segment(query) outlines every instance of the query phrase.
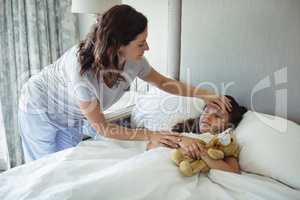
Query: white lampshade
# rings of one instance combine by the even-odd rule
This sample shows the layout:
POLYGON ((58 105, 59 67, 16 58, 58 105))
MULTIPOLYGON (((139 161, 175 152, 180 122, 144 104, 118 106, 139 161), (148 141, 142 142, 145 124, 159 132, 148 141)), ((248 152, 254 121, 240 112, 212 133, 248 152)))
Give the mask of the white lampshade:
POLYGON ((120 0, 72 0, 72 12, 75 13, 84 13, 97 14, 101 14, 108 10, 110 8, 114 6, 122 3, 122 1, 120 0))

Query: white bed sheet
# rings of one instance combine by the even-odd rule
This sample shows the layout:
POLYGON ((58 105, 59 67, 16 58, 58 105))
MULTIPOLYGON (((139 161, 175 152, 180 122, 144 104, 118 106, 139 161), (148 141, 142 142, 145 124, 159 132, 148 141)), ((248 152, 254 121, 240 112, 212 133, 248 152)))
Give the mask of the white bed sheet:
POLYGON ((216 199, 228 200, 237 199, 270 199, 274 200, 291 199, 300 199, 300 192, 276 181, 266 177, 251 174, 243 173, 241 175, 217 170, 211 170, 209 174, 190 177, 184 177, 178 172, 177 168, 170 160, 170 149, 166 148, 159 148, 144 152, 145 142, 126 142, 111 140, 104 140, 100 141, 90 141, 82 142, 78 147, 69 149, 49 156, 34 162, 10 170, 0 175, 0 200, 41 199, 70 199, 74 200, 78 199, 117 199, 127 200, 148 199, 180 200, 207 199, 205 200, 216 199))

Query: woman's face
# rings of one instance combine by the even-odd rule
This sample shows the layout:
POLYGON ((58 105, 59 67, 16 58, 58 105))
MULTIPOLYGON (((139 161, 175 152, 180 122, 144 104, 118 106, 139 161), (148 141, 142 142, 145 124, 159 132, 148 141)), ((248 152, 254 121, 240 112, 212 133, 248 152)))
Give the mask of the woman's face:
POLYGON ((147 41, 146 41, 148 33, 147 29, 146 27, 145 31, 137 35, 136 39, 132 41, 127 45, 126 46, 122 46, 119 51, 123 59, 128 60, 137 60, 142 58, 144 54, 145 51, 149 50, 149 47, 147 41))
POLYGON ((199 121, 200 132, 202 133, 209 132, 213 133, 213 134, 222 132, 223 131, 228 127, 229 121, 229 113, 226 111, 224 111, 216 106, 208 104, 209 105, 206 105, 203 111, 199 121))

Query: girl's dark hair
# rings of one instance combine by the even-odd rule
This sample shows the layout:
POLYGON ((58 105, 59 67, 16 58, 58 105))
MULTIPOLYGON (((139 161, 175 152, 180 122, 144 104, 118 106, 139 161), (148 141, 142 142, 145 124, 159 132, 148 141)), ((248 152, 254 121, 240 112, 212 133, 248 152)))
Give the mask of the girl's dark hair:
POLYGON ((140 33, 144 32, 147 26, 147 19, 144 15, 128 5, 118 5, 113 7, 97 18, 97 22, 93 26, 91 31, 84 40, 79 43, 78 60, 81 66, 80 74, 82 75, 89 70, 92 70, 97 78, 103 75, 103 79, 106 85, 110 88, 120 83, 120 81, 125 81, 125 78, 121 74, 124 68, 124 64, 120 64, 119 61, 118 51, 121 46, 126 46, 137 37, 140 33))
MULTIPOLYGON (((244 113, 248 111, 247 110, 245 107, 239 105, 233 97, 228 95, 225 95, 230 101, 232 108, 231 112, 229 112, 229 124, 231 124, 231 126, 235 127, 238 125, 242 118, 244 113)), ((185 121, 178 123, 174 126, 172 127, 172 131, 177 132, 184 132, 201 133, 200 130, 199 123, 200 117, 197 117, 199 118, 185 120, 185 121)))
POLYGON ((232 104, 232 109, 230 113, 229 114, 229 123, 230 123, 234 126, 232 127, 237 127, 237 126, 241 120, 243 116, 243 114, 247 112, 247 110, 244 106, 240 106, 237 102, 232 96, 226 95, 225 96, 230 100, 231 106, 232 104))

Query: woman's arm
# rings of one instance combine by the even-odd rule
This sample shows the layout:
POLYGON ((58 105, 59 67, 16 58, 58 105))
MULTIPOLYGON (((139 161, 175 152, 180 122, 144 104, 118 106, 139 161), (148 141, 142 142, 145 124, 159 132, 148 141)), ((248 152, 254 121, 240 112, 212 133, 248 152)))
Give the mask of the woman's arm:
POLYGON ((184 83, 164 76, 152 68, 151 72, 144 79, 145 81, 150 83, 153 84, 160 89, 172 94, 183 96, 197 97, 201 98, 207 95, 214 95, 214 93, 207 90, 198 88, 188 85, 184 83))
POLYGON ((177 141, 181 138, 179 134, 172 134, 170 132, 163 134, 158 134, 162 132, 156 132, 145 129, 131 129, 114 124, 106 121, 104 115, 101 111, 99 102, 96 100, 94 101, 80 101, 79 104, 81 110, 91 124, 93 128, 95 128, 96 132, 106 137, 123 140, 142 140, 159 141, 159 142, 174 148, 178 147, 177 141))
POLYGON ((186 84, 182 82, 172 79, 166 77, 154 70, 153 67, 151 71, 143 80, 152 84, 153 84, 160 89, 172 94, 183 96, 196 97, 203 99, 206 103, 211 103, 209 102, 216 104, 222 108, 225 106, 230 112, 231 108, 231 105, 229 101, 225 96, 221 97, 210 91, 201 88, 197 88, 191 85, 186 84))

